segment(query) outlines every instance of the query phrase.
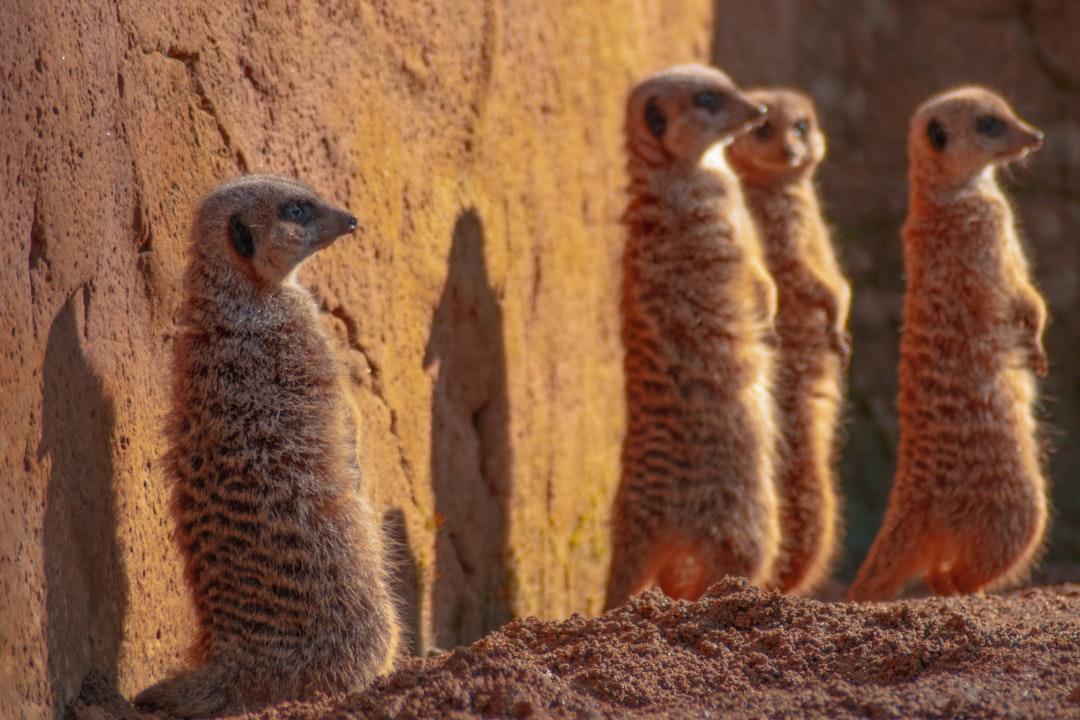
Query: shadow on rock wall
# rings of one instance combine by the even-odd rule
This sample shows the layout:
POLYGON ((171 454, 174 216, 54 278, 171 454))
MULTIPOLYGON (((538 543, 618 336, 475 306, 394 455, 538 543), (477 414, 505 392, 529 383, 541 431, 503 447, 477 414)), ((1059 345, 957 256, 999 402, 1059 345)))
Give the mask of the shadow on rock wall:
POLYGON ((89 284, 71 296, 52 323, 44 361, 43 436, 38 451, 39 460, 49 459, 51 468, 46 497, 44 528, 48 662, 49 674, 60 681, 54 688, 62 696, 54 707, 60 707, 79 692, 78 682, 95 672, 115 683, 128 593, 128 582, 116 535, 116 500, 113 488, 113 465, 110 453, 115 411, 82 352, 84 321, 94 290, 89 284))
POLYGON ((485 237, 481 219, 474 209, 463 210, 454 226, 445 287, 434 315, 423 366, 439 363, 432 410, 431 469, 439 528, 436 541, 436 575, 433 604, 436 643, 443 647, 469 643, 509 621, 512 603, 507 542, 511 460, 508 432, 509 412, 505 354, 501 310, 487 274, 484 252, 485 237))

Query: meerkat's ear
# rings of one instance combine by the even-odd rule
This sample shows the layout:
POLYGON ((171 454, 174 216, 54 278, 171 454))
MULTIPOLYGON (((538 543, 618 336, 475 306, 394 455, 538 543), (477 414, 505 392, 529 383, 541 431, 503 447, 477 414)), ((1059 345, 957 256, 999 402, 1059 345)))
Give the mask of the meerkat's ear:
POLYGON ((229 218, 229 233, 232 244, 237 251, 242 257, 250 259, 255 253, 255 243, 248 226, 244 224, 239 215, 235 214, 229 218))
POLYGON ((646 104, 644 114, 645 123, 651 133, 658 139, 662 137, 666 128, 666 119, 657 102, 656 97, 651 97, 646 104))
POLYGON ((947 142, 947 134, 940 122, 936 119, 932 119, 927 126, 927 136, 932 147, 939 152, 945 149, 947 142))

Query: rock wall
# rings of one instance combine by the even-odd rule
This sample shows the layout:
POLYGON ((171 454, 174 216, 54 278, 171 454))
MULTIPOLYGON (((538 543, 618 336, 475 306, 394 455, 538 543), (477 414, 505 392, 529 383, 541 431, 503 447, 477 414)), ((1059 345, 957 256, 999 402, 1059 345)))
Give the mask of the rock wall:
POLYGON ((847 501, 848 551, 840 575, 852 576, 877 531, 891 485, 897 439, 896 370, 904 284, 899 233, 907 208, 906 139, 908 121, 914 108, 930 95, 962 83, 980 83, 1001 91, 1022 117, 1046 132, 1045 146, 1022 165, 1003 175, 1023 226, 1036 280, 1050 305, 1051 320, 1045 337, 1051 368, 1042 390, 1054 514, 1047 559, 1050 563, 1080 561, 1080 426, 1080 372, 1072 362, 1080 348, 1080 245, 1075 241, 1080 222, 1080 70, 1074 51, 1080 44, 1080 4, 1059 0, 943 0, 935 3, 893 0, 853 3, 836 0, 763 0, 752 3, 717 0, 714 60, 743 85, 778 84, 799 86, 814 95, 828 139, 829 154, 820 174, 823 197, 854 291, 851 325, 853 340, 847 431, 841 471, 847 501))
POLYGON ((258 0, 254 3, 14 0, 0 6, 0 165, 4 221, 0 260, 0 475, 0 605, 0 717, 57 717, 90 671, 101 672, 129 696, 177 666, 194 630, 159 471, 169 352, 192 207, 214 184, 244 171, 271 171, 298 176, 361 217, 362 232, 310 261, 300 277, 317 295, 348 371, 360 422, 365 488, 399 547, 393 564, 416 649, 469 641, 515 614, 553 618, 600 609, 608 553, 607 518, 617 476, 623 407, 616 304, 624 178, 621 134, 624 93, 636 77, 675 62, 708 61, 713 10, 707 1, 606 0, 584 4, 359 0, 258 0))

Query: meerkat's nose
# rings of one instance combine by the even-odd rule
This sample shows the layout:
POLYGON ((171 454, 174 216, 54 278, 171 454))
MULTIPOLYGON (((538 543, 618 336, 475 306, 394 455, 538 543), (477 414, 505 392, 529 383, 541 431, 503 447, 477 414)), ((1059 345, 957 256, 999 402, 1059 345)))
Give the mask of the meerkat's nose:
POLYGON ((768 107, 762 104, 757 104, 756 107, 751 109, 751 113, 752 117, 751 122, 753 127, 758 127, 765 121, 768 113, 768 107))
POLYGON ((759 124, 765 120, 767 112, 766 106, 754 101, 737 90, 729 95, 728 112, 732 122, 731 127, 740 128, 745 131, 759 124))
POLYGON ((1044 137, 1044 134, 1041 130, 1033 129, 1032 135, 1032 139, 1029 146, 1032 152, 1039 150, 1042 146, 1044 137))
POLYGON ((1038 150, 1042 147, 1044 138, 1044 133, 1039 129, 1022 121, 1018 121, 1017 125, 1022 146, 1027 152, 1034 152, 1038 150))
POLYGON ((351 233, 355 231, 358 225, 358 221, 356 217, 352 215, 348 215, 347 219, 347 223, 348 231, 351 233))

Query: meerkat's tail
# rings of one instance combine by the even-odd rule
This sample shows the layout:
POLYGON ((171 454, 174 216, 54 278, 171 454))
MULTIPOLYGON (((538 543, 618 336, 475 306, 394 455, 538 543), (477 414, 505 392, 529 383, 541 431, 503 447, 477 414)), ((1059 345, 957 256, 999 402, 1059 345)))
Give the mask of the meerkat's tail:
POLYGON ((183 718, 199 718, 220 715, 235 706, 234 692, 237 687, 237 678, 224 667, 218 664, 207 664, 178 674, 155 684, 138 694, 133 701, 133 705, 140 709, 162 711, 171 716, 183 718))
POLYGON ((921 536, 910 518, 905 526, 904 520, 896 520, 897 512, 887 512, 882 526, 868 554, 846 596, 846 601, 883 601, 893 599, 903 588, 907 580, 917 573, 925 569, 924 555, 933 539, 921 536))

